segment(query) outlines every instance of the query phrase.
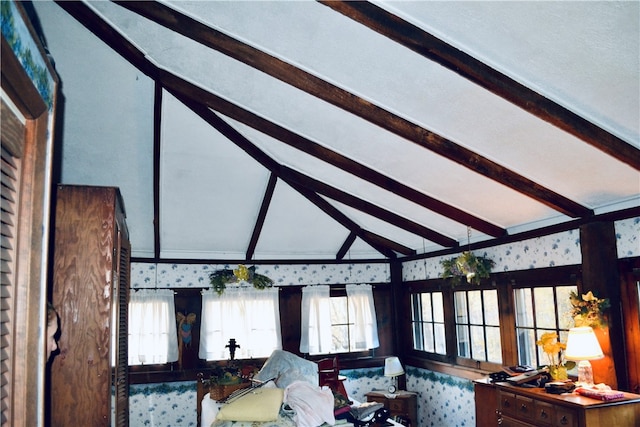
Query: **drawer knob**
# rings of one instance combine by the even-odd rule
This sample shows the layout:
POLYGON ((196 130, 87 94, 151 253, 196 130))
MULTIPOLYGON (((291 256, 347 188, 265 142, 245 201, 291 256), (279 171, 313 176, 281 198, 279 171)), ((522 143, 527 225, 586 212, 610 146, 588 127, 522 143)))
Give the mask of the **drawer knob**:
POLYGON ((541 410, 540 417, 540 418, 545 419, 547 419, 549 417, 545 410, 541 410))
POLYGON ((560 420, 560 424, 563 425, 567 425, 569 424, 568 420, 566 416, 562 416, 562 418, 560 420))
POLYGON ((511 407, 510 406, 510 402, 509 401, 505 399, 503 402, 503 406, 507 408, 511 407))
POLYGON ((526 404, 521 404, 520 409, 521 412, 526 413, 528 412, 528 409, 526 404))

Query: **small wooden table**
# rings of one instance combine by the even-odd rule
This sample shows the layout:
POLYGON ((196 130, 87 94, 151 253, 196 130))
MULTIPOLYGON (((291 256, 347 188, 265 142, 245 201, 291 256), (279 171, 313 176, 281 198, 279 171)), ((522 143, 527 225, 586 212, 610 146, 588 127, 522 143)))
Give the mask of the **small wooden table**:
POLYGON ((385 408, 389 410, 392 418, 399 416, 409 421, 411 427, 418 427, 417 410, 417 393, 408 391, 398 391, 392 398, 389 394, 382 391, 371 391, 365 395, 368 402, 378 402, 383 404, 385 408))

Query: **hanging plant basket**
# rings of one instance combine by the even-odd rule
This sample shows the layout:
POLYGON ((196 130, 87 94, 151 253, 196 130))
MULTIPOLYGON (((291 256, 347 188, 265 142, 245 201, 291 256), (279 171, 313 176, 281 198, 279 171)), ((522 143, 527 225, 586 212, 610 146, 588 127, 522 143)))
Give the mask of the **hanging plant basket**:
POLYGON ((223 293, 228 284, 243 282, 251 283, 255 289, 264 289, 273 286, 273 280, 268 277, 255 272, 256 266, 248 267, 240 264, 237 269, 225 269, 217 270, 209 275, 210 283, 213 288, 219 295, 223 293))
POLYGON ((444 270, 440 277, 450 279, 454 285, 460 283, 463 277, 468 283, 478 285, 482 279, 489 278, 491 271, 495 264, 493 260, 483 257, 477 257, 469 251, 465 251, 457 257, 446 260, 440 262, 444 270))

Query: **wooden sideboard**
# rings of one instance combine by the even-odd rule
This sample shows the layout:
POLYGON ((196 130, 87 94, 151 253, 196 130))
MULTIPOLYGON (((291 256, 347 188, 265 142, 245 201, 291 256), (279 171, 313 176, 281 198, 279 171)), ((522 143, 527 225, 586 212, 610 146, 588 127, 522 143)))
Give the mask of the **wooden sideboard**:
POLYGON ((624 398, 610 401, 602 401, 573 393, 559 395, 547 393, 543 388, 530 388, 514 386, 507 383, 500 383, 492 384, 485 381, 475 382, 476 425, 480 427, 489 426, 524 427, 542 426, 547 427, 635 427, 640 425, 640 395, 625 393, 624 398))
POLYGON ((387 397, 387 393, 380 391, 370 391, 372 392, 366 393, 367 401, 379 402, 383 404, 385 408, 389 410, 392 418, 398 416, 410 421, 410 426, 414 427, 418 427, 417 418, 417 393, 406 391, 398 391, 395 395, 395 397, 387 397))

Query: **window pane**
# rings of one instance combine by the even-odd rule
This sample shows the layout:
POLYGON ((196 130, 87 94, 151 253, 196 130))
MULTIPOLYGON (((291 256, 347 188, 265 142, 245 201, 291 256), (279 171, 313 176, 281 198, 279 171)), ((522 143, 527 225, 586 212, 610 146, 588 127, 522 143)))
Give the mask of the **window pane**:
POLYGON ((550 288, 534 288, 535 317, 538 328, 555 329, 556 327, 556 307, 553 295, 554 295, 554 289, 549 287, 550 288))
POLYGON ((495 326, 499 326, 499 315, 497 295, 497 290, 489 290, 487 291, 483 291, 484 301, 485 324, 495 326))
POLYGON ((487 348, 487 360, 490 362, 501 363, 502 359, 500 329, 497 327, 487 327, 486 330, 487 338, 486 336, 487 348))
POLYGON ((470 340, 468 331, 468 327, 465 325, 458 325, 457 328, 458 350, 458 355, 462 357, 471 358, 470 347, 470 340))
POLYGON ((424 350, 430 352, 434 352, 434 339, 433 324, 431 323, 424 323, 424 350))
POLYGON ((456 323, 461 324, 465 324, 469 323, 468 319, 466 299, 466 294, 463 292, 456 292, 454 295, 455 303, 456 323))
POLYGON ((439 323, 434 325, 435 327, 435 352, 439 354, 446 354, 446 348, 445 331, 444 324, 439 323))
POLYGON ((519 363, 525 365, 534 366, 538 366, 536 355, 537 348, 536 350, 534 331, 531 329, 518 329, 517 332, 517 342, 519 354, 519 363))
POLYGON ((331 324, 348 324, 348 310, 347 297, 346 296, 342 297, 330 297, 331 307, 331 324))
POLYGON ((482 306, 481 291, 468 291, 469 316, 469 323, 478 325, 483 323, 483 311, 482 306))
POLYGON ((413 294, 411 295, 412 317, 412 321, 420 321, 421 319, 421 294, 413 294))
POLYGON ((429 293, 423 293, 422 295, 421 293, 422 301, 422 321, 426 322, 430 322, 433 321, 432 312, 431 298, 431 294, 429 293))
POLYGON ((556 287, 557 301, 557 313, 559 324, 560 329, 568 329, 574 326, 574 321, 570 314, 572 307, 570 300, 570 294, 572 291, 576 291, 576 286, 560 286, 556 287))
POLYGON ((437 292, 432 294, 433 304, 433 308, 434 312, 433 314, 435 322, 444 323, 444 314, 443 297, 441 292, 437 292))
POLYGON ((485 345, 484 328, 480 326, 471 326, 471 337, 472 349, 471 353, 473 359, 478 360, 486 360, 485 345))
POLYGON ((516 326, 529 327, 534 327, 533 316, 533 310, 531 292, 531 288, 526 288, 522 289, 518 289, 514 290, 514 298, 516 309, 516 326))
POLYGON ((349 352, 348 344, 349 343, 348 326, 346 325, 332 325, 332 351, 337 353, 342 352, 349 352))

